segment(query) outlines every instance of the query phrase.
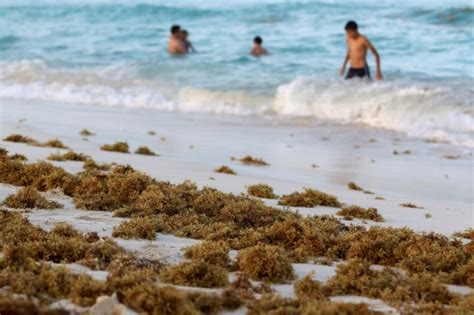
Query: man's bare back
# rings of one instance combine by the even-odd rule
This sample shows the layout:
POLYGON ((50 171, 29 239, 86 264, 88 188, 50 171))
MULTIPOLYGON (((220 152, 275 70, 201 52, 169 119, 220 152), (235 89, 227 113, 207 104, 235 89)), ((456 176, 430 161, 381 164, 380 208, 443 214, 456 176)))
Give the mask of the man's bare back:
POLYGON ((370 77, 369 69, 366 61, 367 53, 369 49, 376 59, 376 80, 382 80, 382 75, 380 67, 380 56, 375 48, 368 39, 368 38, 358 32, 357 24, 351 20, 346 26, 346 38, 348 49, 343 65, 340 72, 341 76, 344 75, 347 62, 350 61, 350 68, 346 78, 351 78, 355 76, 360 77, 370 77))

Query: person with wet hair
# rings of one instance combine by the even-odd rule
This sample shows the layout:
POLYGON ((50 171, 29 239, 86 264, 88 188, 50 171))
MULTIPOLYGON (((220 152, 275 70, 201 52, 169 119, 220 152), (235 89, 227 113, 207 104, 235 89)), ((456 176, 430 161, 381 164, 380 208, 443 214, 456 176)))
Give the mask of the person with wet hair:
POLYGON ((267 50, 262 46, 263 41, 261 37, 260 36, 256 36, 254 39, 254 44, 250 54, 256 57, 258 57, 269 54, 267 50))
POLYGON ((183 40, 182 39, 182 34, 181 27, 178 25, 173 25, 170 29, 170 36, 168 44, 168 52, 172 55, 176 55, 185 54, 187 51, 183 40))
POLYGON ((193 45, 189 39, 188 40, 189 34, 190 33, 186 30, 182 30, 181 33, 181 38, 183 41, 187 52, 196 52, 196 51, 193 45))
POLYGON ((372 44, 367 37, 359 33, 357 23, 354 21, 348 21, 345 26, 347 46, 348 48, 343 64, 340 71, 340 76, 344 75, 347 63, 350 61, 350 68, 346 75, 345 79, 350 79, 354 77, 365 78, 370 78, 370 72, 366 58, 368 49, 374 55, 376 62, 376 73, 375 78, 378 80, 383 80, 380 63, 380 57, 376 49, 372 44))

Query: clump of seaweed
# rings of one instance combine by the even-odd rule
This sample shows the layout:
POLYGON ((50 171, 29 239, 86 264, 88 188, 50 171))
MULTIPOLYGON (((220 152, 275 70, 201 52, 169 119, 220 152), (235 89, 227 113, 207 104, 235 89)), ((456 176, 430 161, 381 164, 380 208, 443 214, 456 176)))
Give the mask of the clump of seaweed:
POLYGON ((378 222, 383 222, 384 218, 379 214, 377 209, 375 208, 364 208, 357 206, 348 206, 350 207, 345 207, 338 211, 336 214, 345 217, 343 218, 347 220, 351 220, 354 218, 369 220, 375 221, 378 222))
POLYGON ((340 207, 341 205, 339 201, 338 201, 336 197, 311 188, 304 188, 304 192, 294 192, 290 194, 281 196, 281 197, 278 203, 280 205, 300 207, 313 207, 317 206, 340 207))
POLYGON ((63 205, 58 203, 54 201, 50 201, 41 195, 37 190, 30 186, 26 186, 28 187, 21 188, 16 194, 8 195, 4 203, 8 207, 20 209, 52 209, 63 208, 63 205))
POLYGON ((303 304, 300 308, 300 314, 303 315, 380 315, 380 312, 370 310, 367 304, 361 303, 356 304, 350 303, 334 302, 328 301, 312 300, 307 303, 303 304))
POLYGON ((437 302, 444 304, 449 304, 456 299, 441 282, 435 277, 427 273, 419 273, 406 275, 388 267, 381 270, 376 270, 372 269, 367 261, 361 260, 352 260, 345 264, 338 265, 336 275, 329 279, 327 283, 327 290, 332 294, 349 294, 362 295, 375 298, 380 298, 395 305, 406 302, 424 303, 437 302))
POLYGON ((273 223, 272 225, 259 230, 259 237, 257 240, 262 241, 269 244, 283 247, 287 252, 290 258, 296 262, 305 262, 309 257, 313 257, 321 255, 325 246, 324 241, 324 236, 317 221, 306 218, 305 219, 292 215, 287 215, 287 216, 273 223))
POLYGON ((280 283, 292 280, 295 277, 293 268, 290 261, 283 248, 277 246, 267 245, 258 245, 247 248, 240 251, 237 258, 237 267, 251 278, 251 279, 267 281, 280 283))
POLYGON ((79 134, 84 137, 93 136, 96 134, 94 133, 93 133, 87 129, 86 130, 85 128, 81 130, 79 134))
POLYGON ((105 144, 100 147, 101 150, 106 151, 115 152, 126 153, 130 153, 129 150, 129 146, 127 142, 115 142, 117 143, 109 144, 105 144))
POLYGON ((224 268, 218 265, 211 264, 201 259, 197 260, 193 260, 190 262, 183 262, 177 265, 170 266, 165 268, 161 271, 159 276, 161 281, 177 285, 181 285, 197 287, 204 287, 208 288, 217 287, 222 287, 228 285, 228 271, 224 268))
POLYGON ((346 234, 341 236, 337 246, 340 248, 332 250, 340 252, 338 256, 345 259, 356 258, 369 260, 372 264, 378 264, 390 266, 399 266, 406 270, 416 273, 429 273, 436 274, 452 272, 468 261, 469 256, 464 247, 460 241, 451 241, 446 237, 435 233, 423 234, 418 234, 407 228, 399 229, 387 227, 385 228, 374 226, 367 230, 361 230, 346 234))
POLYGON ((0 273, 0 283, 1 287, 8 286, 11 292, 28 296, 39 297, 44 303, 50 303, 55 300, 62 299, 70 299, 72 302, 82 306, 89 306, 93 304, 100 295, 107 294, 107 289, 105 283, 95 280, 89 276, 84 274, 78 275, 74 274, 63 267, 53 267, 45 263, 34 264, 27 258, 27 263, 20 269, 9 267, 3 269, 0 273))
POLYGON ((38 141, 26 136, 24 136, 20 134, 12 134, 2 139, 5 141, 12 142, 29 144, 34 145, 38 145, 39 143, 38 141))
POLYGON ((229 252, 229 248, 225 242, 221 241, 217 242, 207 241, 200 244, 195 245, 185 249, 184 256, 187 258, 194 260, 199 260, 201 259, 210 264, 217 265, 227 268, 229 265, 229 258, 228 254, 229 252))
POLYGON ((474 228, 469 228, 464 231, 460 232, 456 232, 452 234, 454 235, 452 236, 459 237, 467 239, 474 240, 474 228))
POLYGON ((409 150, 405 150, 400 152, 396 150, 394 150, 393 153, 393 155, 399 155, 401 154, 406 155, 410 155, 411 153, 411 151, 409 150))
POLYGON ((154 130, 150 130, 146 133, 148 133, 148 135, 152 135, 152 136, 156 135, 156 132, 154 130))
POLYGON ((361 191, 363 191, 363 188, 355 183, 353 182, 349 182, 347 185, 348 188, 352 190, 361 191))
POLYGON ((40 146, 45 147, 55 148, 64 149, 68 149, 68 147, 63 144, 59 139, 50 139, 45 142, 40 144, 40 146))
POLYGON ((21 154, 14 154, 10 156, 9 155, 9 159, 13 160, 22 161, 26 161, 28 160, 26 156, 21 154))
POLYGON ((288 314, 295 315, 299 314, 299 303, 297 300, 289 298, 283 298, 277 294, 271 293, 269 294, 264 294, 260 299, 256 299, 252 300, 247 303, 248 310, 247 315, 254 315, 277 314, 288 314))
POLYGON ((225 165, 222 165, 222 166, 214 170, 216 171, 214 172, 227 174, 231 175, 235 175, 237 174, 234 170, 229 167, 225 165))
POLYGON ((69 151, 65 153, 62 153, 64 154, 58 153, 52 154, 47 157, 48 160, 59 161, 86 161, 89 157, 86 155, 82 153, 77 153, 73 151, 69 151))
POLYGON ((153 156, 158 155, 151 150, 151 149, 146 146, 141 146, 136 149, 135 154, 148 155, 153 156))
MULTIPOLYGON (((239 161, 246 165, 267 166, 268 165, 270 165, 262 159, 260 158, 255 158, 249 155, 247 155, 239 159, 239 161)), ((235 160, 235 158, 232 158, 232 160, 235 160)))
POLYGON ((135 238, 151 240, 156 240, 156 233, 158 229, 158 225, 156 219, 151 217, 134 217, 131 219, 123 222, 119 225, 113 228, 112 236, 127 239, 135 238))
POLYGON ((470 257, 472 258, 465 264, 459 267, 455 272, 450 275, 450 282, 460 285, 467 285, 471 287, 474 287, 474 257, 470 257))
POLYGON ((326 300, 326 293, 324 292, 324 288, 322 284, 318 281, 312 279, 312 273, 294 282, 294 291, 297 297, 300 302, 305 302, 313 300, 326 300))
POLYGON ((413 203, 400 203, 400 206, 408 208, 421 209, 422 209, 424 208, 413 203))
POLYGON ((158 287, 149 282, 137 284, 139 282, 131 282, 129 286, 125 286, 121 290, 122 301, 127 305, 139 312, 144 312, 147 314, 174 315, 195 315, 197 312, 192 303, 186 296, 185 294, 172 287, 158 287))
POLYGON ((254 184, 256 185, 251 185, 247 187, 247 193, 252 196, 261 198, 272 199, 276 199, 279 197, 274 192, 272 187, 270 185, 264 184, 254 184))
POLYGON ((10 266, 22 266, 26 263, 28 258, 38 261, 51 261, 55 263, 71 263, 75 262, 80 263, 94 269, 102 269, 107 267, 114 258, 125 254, 124 250, 111 240, 99 240, 91 235, 83 235, 76 231, 72 227, 63 224, 55 226, 51 232, 46 232, 28 222, 28 220, 22 217, 20 213, 14 212, 10 212, 3 210, 0 214, 0 248, 3 248, 4 255, 3 260, 10 266))
POLYGON ((92 158, 88 157, 84 162, 83 167, 83 169, 88 170, 108 171, 110 170, 112 166, 111 165, 106 163, 100 164, 99 164, 94 160, 92 158))
POLYGON ((191 291, 185 295, 191 302, 196 310, 201 314, 217 314, 222 308, 222 304, 221 297, 216 294, 207 294, 202 292, 196 291, 191 291))

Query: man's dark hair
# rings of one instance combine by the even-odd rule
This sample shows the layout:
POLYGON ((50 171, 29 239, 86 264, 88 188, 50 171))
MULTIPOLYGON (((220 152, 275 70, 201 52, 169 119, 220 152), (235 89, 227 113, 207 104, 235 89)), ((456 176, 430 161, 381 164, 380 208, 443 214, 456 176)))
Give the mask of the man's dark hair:
POLYGON ((261 37, 260 36, 256 36, 254 39, 254 43, 261 44, 262 44, 263 41, 261 37))
POLYGON ((346 31, 351 30, 356 31, 358 28, 358 26, 356 22, 351 20, 346 23, 345 28, 346 31))
POLYGON ((173 34, 173 35, 180 31, 180 26, 178 25, 173 25, 170 30, 171 34, 173 34))

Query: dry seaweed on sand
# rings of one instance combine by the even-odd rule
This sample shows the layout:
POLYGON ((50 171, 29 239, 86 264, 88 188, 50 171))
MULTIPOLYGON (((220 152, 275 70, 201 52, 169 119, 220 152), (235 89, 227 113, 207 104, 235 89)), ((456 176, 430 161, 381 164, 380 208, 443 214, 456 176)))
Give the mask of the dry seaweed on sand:
POLYGON ((459 285, 467 285, 471 287, 474 287, 474 257, 470 257, 472 258, 465 264, 461 266, 454 272, 450 275, 450 279, 449 279, 451 283, 459 285))
POLYGON ((381 196, 377 196, 373 199, 378 200, 385 200, 385 198, 381 196))
POLYGON ((111 169, 112 165, 107 163, 99 164, 96 161, 89 157, 85 160, 83 165, 83 169, 88 170, 109 171, 111 169))
POLYGON ((399 155, 401 154, 406 155, 410 155, 411 153, 411 151, 409 150, 405 150, 400 152, 396 150, 394 150, 393 153, 393 155, 399 155))
POLYGON ((105 283, 95 280, 89 276, 82 274, 80 275, 74 274, 64 267, 53 267, 45 263, 34 264, 29 259, 22 268, 15 268, 9 267, 5 268, 0 271, 0 286, 9 286, 9 291, 14 293, 37 298, 46 305, 56 300, 67 299, 76 304, 83 306, 90 306, 95 302, 97 297, 108 293, 105 283))
POLYGON ((189 298, 187 298, 185 294, 172 287, 158 287, 150 283, 141 283, 133 282, 128 286, 121 290, 122 302, 138 312, 143 312, 147 314, 174 315, 197 315, 198 313, 189 298))
POLYGON ((63 142, 58 139, 50 139, 45 142, 41 143, 40 146, 45 147, 55 148, 64 149, 68 149, 68 147, 67 146, 63 144, 63 142))
POLYGON ((86 161, 89 157, 86 155, 82 153, 77 153, 73 151, 69 151, 62 154, 60 153, 56 153, 50 154, 47 158, 48 160, 59 161, 86 161))
POLYGON ((376 270, 372 269, 367 261, 361 260, 353 260, 337 266, 336 275, 329 279, 326 285, 326 289, 333 295, 347 294, 350 295, 361 295, 376 298, 380 298, 394 305, 413 302, 417 303, 421 302, 425 303, 434 302, 445 304, 453 303, 456 299, 454 295, 449 292, 446 286, 441 283, 437 278, 427 273, 405 274, 390 268, 385 268, 381 270, 376 270))
POLYGON ((146 133, 148 133, 148 135, 152 135, 152 136, 156 135, 156 132, 154 130, 150 130, 146 133))
POLYGON ((10 158, 8 159, 21 161, 26 161, 28 160, 26 156, 21 154, 14 154, 8 157, 10 158))
POLYGON ((79 132, 80 135, 84 137, 93 136, 96 134, 94 133, 93 133, 87 129, 85 128, 83 129, 79 132))
POLYGON ((237 258, 237 264, 238 268, 254 280, 261 280, 273 282, 282 283, 292 280, 295 276, 293 268, 290 261, 283 248, 278 246, 266 245, 257 245, 239 251, 237 258))
POLYGON ((355 183, 353 182, 349 182, 347 185, 348 188, 352 190, 361 191, 363 191, 363 188, 355 183))
POLYGON ((152 217, 135 217, 131 219, 123 222, 119 225, 113 228, 112 237, 119 237, 125 239, 137 238, 141 239, 154 240, 156 239, 156 233, 158 229, 158 225, 156 219, 152 217))
POLYGON ((294 192, 290 194, 281 196, 281 197, 278 203, 279 205, 301 207, 313 207, 317 206, 340 207, 341 205, 337 198, 337 197, 330 195, 314 189, 308 188, 304 188, 304 192, 294 192))
POLYGON ((129 146, 127 142, 116 142, 112 144, 105 144, 100 147, 101 150, 106 151, 115 152, 126 153, 130 153, 129 150, 129 146))
POLYGON ((229 167, 225 165, 222 165, 222 166, 214 170, 216 171, 214 172, 227 174, 231 175, 235 175, 237 174, 234 170, 229 167))
POLYGON ((400 203, 401 208, 402 207, 409 208, 419 209, 423 209, 424 208, 413 203, 400 203))
POLYGON ((245 165, 252 165, 261 166, 265 166, 269 165, 267 162, 260 158, 256 158, 249 155, 247 155, 242 158, 239 159, 239 161, 243 163, 245 165))
POLYGON ((135 154, 148 155, 153 156, 158 155, 151 150, 151 149, 146 146, 140 146, 140 147, 136 149, 135 154))
POLYGON ((269 185, 260 183, 260 184, 249 185, 247 188, 247 193, 252 196, 261 198, 272 199, 277 199, 278 197, 279 196, 274 193, 273 189, 274 188, 269 185))
POLYGON ((161 271, 159 277, 161 281, 178 285, 197 287, 213 288, 214 287, 225 287, 228 283, 228 271, 224 268, 218 265, 211 264, 201 259, 197 260, 194 260, 190 262, 183 262, 177 265, 167 267, 161 271))
POLYGON ((38 145, 39 143, 38 141, 29 137, 21 135, 22 134, 11 134, 3 139, 4 141, 20 143, 24 143, 34 145, 38 145))
POLYGON ((469 228, 464 231, 460 232, 456 232, 452 234, 454 235, 452 236, 459 237, 467 239, 474 240, 474 228, 469 228))
POLYGON ((311 273, 306 276, 294 282, 294 291, 296 296, 300 302, 315 300, 326 300, 326 293, 324 292, 324 288, 321 282, 312 279, 313 273, 311 273))
POLYGON ((225 268, 229 266, 230 262, 228 254, 229 254, 229 248, 225 242, 221 241, 215 242, 211 241, 208 241, 189 247, 185 249, 184 256, 189 259, 195 260, 199 260, 201 259, 208 263, 221 266, 225 268))
POLYGON ((383 222, 384 218, 379 214, 377 209, 375 208, 364 208, 357 206, 348 206, 350 207, 345 207, 338 211, 336 214, 344 217, 344 219, 351 220, 354 218, 370 220, 378 222, 383 222))
POLYGON ((300 308, 300 315, 382 315, 383 313, 375 311, 369 309, 368 305, 363 303, 348 303, 316 300, 312 300, 307 303, 302 304, 300 308))
POLYGON ((299 309, 299 302, 294 299, 282 297, 277 294, 271 293, 269 294, 264 294, 260 299, 256 299, 252 300, 247 303, 248 310, 247 315, 258 315, 275 314, 296 315, 300 314, 299 309))
POLYGON ((191 291, 186 294, 187 299, 189 299, 193 305, 196 310, 201 314, 207 314, 211 315, 216 314, 223 309, 222 300, 220 296, 216 294, 210 294, 198 291, 191 291))
POLYGON ((9 207, 13 208, 22 209, 50 209, 63 208, 63 205, 58 203, 54 201, 49 201, 44 197, 35 189, 29 186, 22 188, 15 194, 9 195, 5 200, 4 204, 9 207))

